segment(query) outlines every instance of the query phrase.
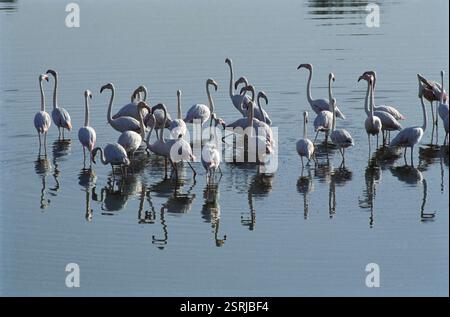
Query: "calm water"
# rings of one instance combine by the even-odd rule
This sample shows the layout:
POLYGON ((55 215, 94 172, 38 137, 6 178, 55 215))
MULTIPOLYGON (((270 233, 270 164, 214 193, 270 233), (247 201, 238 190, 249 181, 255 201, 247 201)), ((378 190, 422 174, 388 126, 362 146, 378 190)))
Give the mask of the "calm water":
MULTIPOLYGON (((365 1, 197 1, 80 1, 81 28, 65 28, 65 2, 45 1, 0 2, 1 63, 1 157, 0 293, 4 295, 214 295, 448 295, 449 252, 448 149, 429 148, 431 132, 427 131, 419 148, 415 149, 416 169, 405 168, 402 157, 386 159, 381 151, 370 162, 362 107, 366 86, 356 80, 367 69, 378 70, 377 103, 395 104, 407 118, 403 126, 421 124, 422 114, 417 94, 416 72, 438 80, 441 68, 448 72, 448 1, 381 1, 381 28, 365 27, 365 1), (91 125, 95 127, 99 146, 117 140, 118 134, 105 122, 108 97, 99 94, 100 85, 113 81, 117 89, 116 108, 126 103, 132 90, 141 83, 149 87, 151 103, 164 101, 175 115, 176 90, 181 88, 184 111, 193 103, 205 103, 204 82, 210 76, 220 84, 215 97, 217 113, 229 122, 239 118, 228 97, 228 69, 223 59, 231 56, 238 76, 246 75, 257 88, 267 92, 270 104, 267 109, 279 131, 279 169, 273 176, 258 176, 254 166, 223 164, 224 175, 215 191, 207 191, 203 171, 197 162, 196 167, 200 174, 194 182, 186 169, 181 186, 176 192, 171 182, 163 179, 163 161, 157 157, 140 155, 133 174, 112 188, 110 167, 96 164, 94 176, 82 171, 82 152, 76 132, 83 122, 83 90, 93 90, 91 125), (314 64, 313 95, 318 98, 327 96, 327 75, 331 70, 336 74, 335 95, 348 119, 337 123, 353 135, 357 145, 347 152, 346 169, 340 169, 340 154, 334 150, 327 156, 319 152, 319 166, 302 171, 294 145, 300 134, 301 111, 308 109, 305 92, 307 73, 295 68, 306 61, 314 64), (39 107, 38 75, 52 67, 60 72, 60 104, 70 111, 74 126, 70 144, 57 143, 57 130, 53 124, 48 139, 48 161, 37 161, 37 137, 31 120, 39 107), (381 289, 365 288, 365 265, 374 262, 381 266, 381 289), (65 286, 65 265, 71 262, 80 264, 81 288, 71 290, 65 286)), ((48 110, 51 105, 52 82, 45 85, 48 110)))

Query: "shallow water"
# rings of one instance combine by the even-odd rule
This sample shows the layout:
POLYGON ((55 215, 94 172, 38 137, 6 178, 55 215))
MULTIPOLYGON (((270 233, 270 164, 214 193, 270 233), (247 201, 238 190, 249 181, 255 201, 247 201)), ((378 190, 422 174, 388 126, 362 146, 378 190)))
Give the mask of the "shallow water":
MULTIPOLYGON (((448 295, 449 149, 429 146, 432 131, 428 130, 414 154, 416 168, 405 167, 402 155, 388 156, 381 149, 369 160, 367 138, 363 127, 365 85, 356 80, 367 69, 378 70, 377 103, 394 104, 407 117, 402 126, 421 124, 422 114, 417 94, 417 72, 438 80, 441 68, 448 72, 448 1, 381 1, 381 28, 366 28, 366 1, 231 1, 212 2, 203 0, 194 2, 168 1, 94 1, 80 1, 81 28, 65 28, 65 4, 48 1, 0 2, 1 128, 1 246, 0 291, 3 295, 279 295, 448 295), (185 168, 178 190, 170 180, 164 180, 164 161, 154 156, 138 155, 133 174, 112 186, 110 167, 97 164, 92 175, 83 170, 82 151, 76 135, 84 117, 83 90, 92 90, 91 124, 97 131, 98 146, 115 141, 118 135, 106 122, 107 96, 98 94, 101 85, 112 81, 116 87, 115 108, 126 103, 132 90, 141 83, 149 87, 151 103, 164 101, 175 115, 176 90, 181 88, 184 111, 193 103, 206 103, 205 80, 212 76, 220 86, 214 95, 217 113, 228 122, 239 118, 228 97, 228 68, 224 62, 225 57, 233 58, 236 76, 245 75, 259 89, 268 93, 270 118, 279 129, 279 168, 273 176, 258 175, 254 165, 222 163, 224 174, 216 189, 208 190, 200 163, 194 164, 199 174, 194 182, 190 170, 185 168), (301 111, 310 109, 305 96, 307 73, 295 69, 302 62, 314 63, 313 96, 325 98, 328 72, 336 74, 334 93, 348 119, 337 124, 352 133, 357 146, 347 151, 346 168, 341 168, 338 150, 319 148, 318 165, 303 171, 294 147, 301 130, 301 111), (52 125, 47 144, 48 160, 37 160, 38 142, 32 119, 39 106, 38 76, 51 67, 60 73, 59 102, 70 112, 75 130, 67 134, 71 143, 57 143, 57 129, 52 125), (366 265, 373 262, 381 266, 381 288, 366 288, 366 265), (65 266, 72 262, 80 265, 81 288, 67 288, 65 266)), ((47 108, 51 109, 52 80, 46 86, 47 108)), ((444 138, 440 121, 439 142, 444 138)))

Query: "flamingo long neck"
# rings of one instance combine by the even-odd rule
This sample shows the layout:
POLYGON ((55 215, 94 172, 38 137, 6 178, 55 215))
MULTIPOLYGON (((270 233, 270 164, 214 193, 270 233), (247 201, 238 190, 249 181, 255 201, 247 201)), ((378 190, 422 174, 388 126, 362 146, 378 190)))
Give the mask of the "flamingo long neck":
POLYGON ((210 111, 210 113, 213 113, 214 111, 214 103, 210 93, 209 86, 207 82, 206 86, 206 90, 208 98, 209 105, 210 111))
POLYGON ((84 125, 85 127, 89 126, 89 107, 88 100, 89 98, 86 94, 85 99, 85 120, 84 125))
POLYGON ((233 86, 234 80, 233 67, 231 62, 227 65, 229 65, 230 71, 230 76, 229 89, 229 93, 231 99, 233 96, 233 86))
POLYGON ((333 104, 332 107, 333 120, 332 121, 332 127, 331 131, 334 131, 336 127, 336 115, 335 104, 333 104))
POLYGON ((42 80, 40 78, 39 83, 40 87, 41 101, 41 111, 45 111, 45 97, 44 93, 42 80))
MULTIPOLYGON (((371 90, 371 86, 369 80, 367 83, 367 89, 365 99, 364 110, 367 116, 369 116, 369 99, 371 90)), ((373 92, 372 93, 373 95, 373 92)))
POLYGON ((314 101, 313 100, 311 92, 311 84, 313 73, 313 69, 310 69, 309 72, 309 76, 307 84, 307 99, 310 104, 314 101))
POLYGON ((258 97, 257 100, 257 105, 262 117, 263 117, 264 121, 263 119, 263 122, 267 123, 266 120, 266 116, 265 118, 264 114, 260 101, 260 97, 258 97))
POLYGON ((140 129, 140 133, 142 140, 145 140, 145 129, 143 115, 143 109, 141 108, 139 108, 139 121, 140 129))
POLYGON ((444 88, 444 74, 445 73, 441 72, 441 90, 440 103, 443 104, 444 102, 445 89, 444 88))
POLYGON ((426 108, 423 101, 423 96, 421 96, 421 102, 423 113, 423 122, 422 129, 425 133, 427 126, 427 115, 426 108))
POLYGON ((143 98, 142 101, 146 101, 148 93, 147 89, 144 85, 142 90, 143 94, 143 98))
POLYGON ((177 118, 181 120, 182 118, 181 103, 180 96, 178 93, 177 98, 177 118))
POLYGON ((306 123, 307 125, 306 120, 306 116, 304 116, 303 132, 303 138, 306 139, 307 137, 307 132, 306 123))
POLYGON ((167 120, 167 112, 165 107, 162 108, 162 109, 164 113, 164 118, 162 128, 161 127, 160 139, 162 143, 165 143, 164 134, 164 132, 167 120))
POLYGON ((374 92, 375 90, 374 81, 372 84, 371 91, 371 95, 370 112, 370 117, 373 118, 374 116, 374 110, 375 100, 375 96, 374 92))
POLYGON ((57 92, 58 80, 58 76, 56 72, 55 74, 54 79, 54 83, 53 100, 53 109, 56 109, 58 107, 57 104, 57 92))
POLYGON ((333 94, 332 93, 332 77, 329 78, 328 90, 329 98, 329 102, 331 102, 333 94))
POLYGON ((248 126, 250 129, 250 137, 252 137, 253 133, 253 127, 254 109, 254 105, 253 101, 248 104, 248 126))
MULTIPOLYGON (((97 148, 94 150, 94 154, 95 153, 99 151, 100 153, 100 159, 102 163, 102 164, 107 165, 108 163, 108 162, 105 157, 104 152, 105 151, 101 148, 97 148)), ((94 155, 95 157, 95 154, 94 155)))
POLYGON ((107 120, 110 124, 113 121, 112 116, 112 107, 115 94, 115 91, 113 86, 111 89, 111 95, 108 109, 107 116, 107 120))
MULTIPOLYGON (((152 144, 150 144, 150 137, 155 127, 156 122, 156 118, 153 116, 153 123, 148 134, 147 135, 147 139, 146 137, 145 142, 148 148, 151 148, 152 144)), ((142 136, 142 131, 141 133, 142 136)), ((152 115, 154 114, 150 114, 152 115)), ((142 130, 142 128, 140 129, 142 130)))

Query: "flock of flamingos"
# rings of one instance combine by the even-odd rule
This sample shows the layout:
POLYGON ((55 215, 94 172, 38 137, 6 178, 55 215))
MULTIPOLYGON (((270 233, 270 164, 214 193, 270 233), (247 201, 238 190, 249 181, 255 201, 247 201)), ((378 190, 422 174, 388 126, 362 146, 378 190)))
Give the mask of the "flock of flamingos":
MULTIPOLYGON (((132 93, 130 102, 122 107, 112 116, 112 109, 115 93, 114 85, 109 83, 101 87, 100 94, 107 90, 111 93, 107 115, 107 120, 113 129, 121 133, 116 143, 111 143, 102 148, 96 146, 96 133, 89 121, 89 101, 93 94, 88 90, 84 91, 85 103, 85 125, 79 128, 78 137, 83 149, 84 165, 86 161, 86 149, 89 155, 90 169, 99 152, 102 164, 110 164, 114 175, 114 167, 118 166, 123 174, 134 157, 134 153, 140 149, 162 156, 171 164, 173 175, 178 178, 177 163, 183 161, 188 163, 195 177, 196 173, 191 163, 195 158, 190 143, 184 139, 188 123, 203 125, 209 124, 209 138, 202 140, 201 162, 206 171, 208 182, 213 182, 217 171, 220 172, 221 152, 216 130, 219 126, 225 129, 232 129, 233 133, 247 136, 247 150, 257 152, 255 164, 262 165, 277 146, 271 129, 272 123, 268 113, 262 108, 262 98, 267 103, 267 95, 263 92, 255 93, 255 89, 244 76, 234 81, 232 61, 228 57, 225 61, 230 70, 229 94, 232 103, 239 113, 239 119, 227 125, 216 113, 210 87, 217 91, 218 85, 213 79, 206 80, 206 92, 209 105, 195 104, 190 107, 183 119, 180 100, 182 91, 177 91, 178 102, 176 119, 172 119, 164 104, 160 103, 152 107, 146 102, 147 92, 145 86, 140 86, 132 93), (170 138, 165 140, 164 133, 165 129, 169 130, 170 138), (151 143, 150 136, 155 130, 156 140, 151 143)), ((375 105, 376 71, 366 71, 357 79, 368 82, 364 108, 367 117, 364 123, 371 150, 371 137, 375 135, 378 148, 380 133, 383 146, 405 148, 404 153, 405 163, 407 147, 411 149, 411 165, 413 165, 413 150, 423 137, 428 121, 424 98, 430 103, 433 129, 441 118, 445 131, 444 145, 448 144, 449 112, 448 95, 444 88, 444 72, 441 70, 441 83, 429 80, 418 74, 419 91, 418 96, 421 102, 423 117, 422 125, 403 128, 399 121, 406 119, 394 106, 375 105), (399 131, 391 141, 391 131, 399 131)), ((296 142, 296 150, 301 159, 302 167, 305 161, 314 160, 315 144, 319 132, 324 134, 326 145, 330 137, 332 143, 340 150, 343 165, 345 161, 345 150, 355 145, 353 138, 347 130, 336 128, 337 118, 345 120, 345 114, 340 110, 332 91, 332 84, 335 80, 335 75, 330 72, 328 80, 328 99, 313 99, 311 92, 311 83, 313 75, 313 66, 309 64, 301 64, 298 69, 306 69, 309 73, 307 85, 307 100, 316 116, 314 122, 315 138, 312 142, 307 136, 308 111, 303 112, 303 137, 296 142)), ((50 70, 39 76, 41 99, 41 108, 34 118, 34 124, 39 136, 39 155, 42 147, 41 135, 43 136, 44 147, 46 156, 46 136, 53 121, 59 131, 59 138, 64 139, 64 129, 71 130, 72 124, 68 111, 58 105, 57 93, 58 75, 55 70, 50 70), (51 116, 46 112, 43 81, 49 81, 49 74, 54 77, 53 106, 51 116)))

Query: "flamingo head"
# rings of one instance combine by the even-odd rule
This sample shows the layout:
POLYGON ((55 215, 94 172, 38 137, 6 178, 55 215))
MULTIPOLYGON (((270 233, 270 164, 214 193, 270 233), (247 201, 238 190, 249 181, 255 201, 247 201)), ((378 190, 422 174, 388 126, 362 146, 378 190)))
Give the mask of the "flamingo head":
POLYGON ((329 76, 329 80, 334 82, 335 81, 335 77, 334 73, 330 73, 329 76))
POLYGON ((92 99, 92 92, 89 90, 85 90, 84 94, 86 98, 88 98, 92 99))
POLYGON ((101 93, 106 89, 114 90, 114 87, 112 83, 108 83, 108 84, 103 85, 100 90, 100 94, 101 93))
POLYGON ((44 80, 48 82, 49 78, 48 75, 44 74, 41 74, 39 77, 39 81, 40 81, 44 80))
POLYGON ((216 81, 210 78, 210 79, 207 80, 207 86, 211 85, 214 86, 215 90, 216 91, 217 91, 218 85, 216 81))
POLYGON ((52 76, 56 78, 57 76, 57 72, 54 70, 50 69, 48 70, 47 70, 46 74, 51 74, 52 76))
POLYGON ((268 103, 268 98, 265 92, 264 91, 260 91, 258 94, 258 99, 261 98, 262 98, 265 100, 266 106, 268 103))
POLYGON ((301 64, 297 67, 298 71, 300 68, 305 68, 309 70, 310 71, 312 71, 313 67, 312 64, 301 64))
POLYGON ((248 81, 246 77, 242 76, 244 77, 240 77, 235 83, 235 89, 237 89, 239 85, 243 83, 245 87, 246 86, 248 85, 248 81))
POLYGON ((251 93, 254 95, 255 90, 253 85, 248 85, 244 87, 243 87, 240 92, 241 95, 247 91, 253 92, 251 93))
POLYGON ((229 58, 226 58, 225 61, 225 63, 229 65, 231 68, 232 62, 233 61, 229 58))
POLYGON ((149 105, 144 101, 140 101, 137 106, 139 112, 140 112, 145 108, 147 109, 150 114, 152 111, 149 105))
POLYGON ((304 111, 303 114, 305 122, 306 123, 308 123, 308 118, 309 116, 307 111, 304 111))
POLYGON ((181 90, 177 90, 177 95, 179 98, 182 94, 181 90))

